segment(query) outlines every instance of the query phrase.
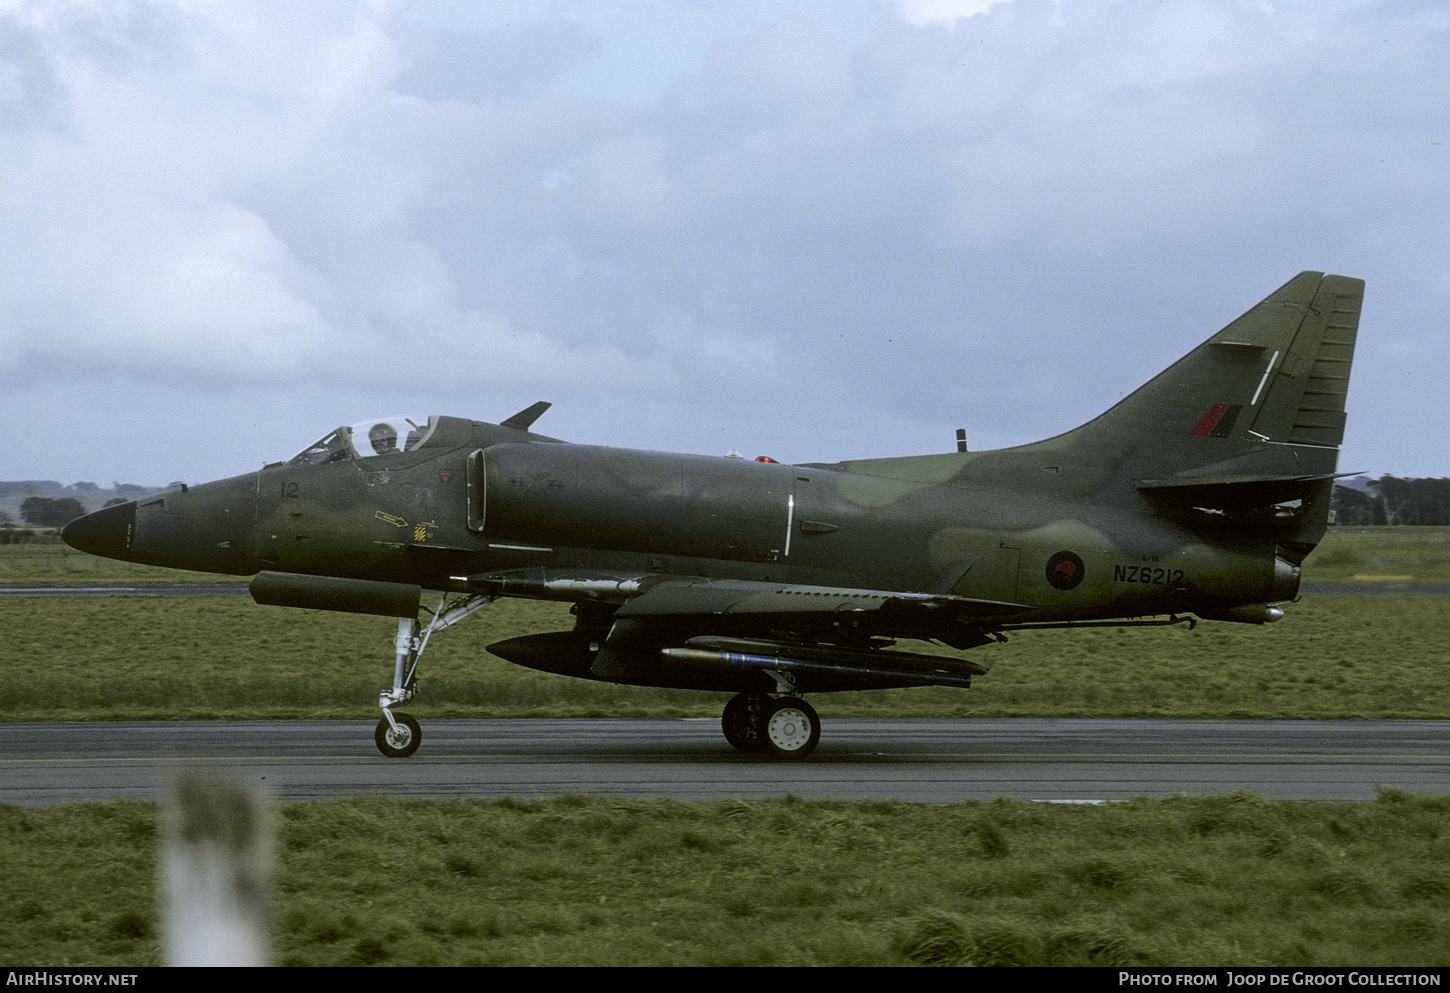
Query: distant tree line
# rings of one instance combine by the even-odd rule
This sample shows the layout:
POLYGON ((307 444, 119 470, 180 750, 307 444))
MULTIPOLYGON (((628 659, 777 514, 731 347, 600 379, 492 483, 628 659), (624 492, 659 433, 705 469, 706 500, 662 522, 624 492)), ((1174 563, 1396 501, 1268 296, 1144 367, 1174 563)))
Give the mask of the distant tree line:
MULTIPOLYGON (((12 481, 0 480, 0 498, 16 496, 57 494, 68 492, 93 493, 101 492, 103 488, 95 481, 79 481, 68 486, 53 480, 34 480, 12 481)), ((113 481, 111 489, 118 494, 144 494, 157 491, 161 487, 150 487, 113 481)))
POLYGON ((37 496, 30 496, 21 503, 20 512, 25 523, 37 527, 62 527, 86 513, 84 505, 75 497, 61 497, 57 498, 37 496))
POLYGON ((58 493, 63 492, 65 488, 59 482, 48 480, 31 480, 27 481, 0 481, 0 497, 5 497, 34 494, 58 493))
MULTIPOLYGON (((54 532, 87 512, 81 501, 73 497, 59 497, 29 496, 20 504, 19 511, 23 526, 19 526, 13 516, 5 510, 0 510, 0 545, 14 544, 47 543, 58 539, 54 532)), ((107 507, 126 502, 123 498, 117 497, 105 502, 107 507)))
MULTIPOLYGON (((0 545, 43 542, 58 540, 51 530, 61 528, 88 511, 81 499, 64 494, 83 494, 90 498, 93 506, 98 495, 107 491, 94 481, 80 481, 67 486, 53 480, 0 480, 0 498, 26 497, 17 507, 12 503, 9 510, 0 509, 0 545), (12 514, 16 509, 19 513, 20 521, 12 514)), ((146 487, 117 481, 112 484, 111 491, 119 495, 105 501, 104 506, 113 506, 159 491, 159 487, 146 487)))
POLYGON ((1342 526, 1411 526, 1450 525, 1450 478, 1401 478, 1387 475, 1377 480, 1356 479, 1350 485, 1336 484, 1333 490, 1331 506, 1335 524, 1342 526))

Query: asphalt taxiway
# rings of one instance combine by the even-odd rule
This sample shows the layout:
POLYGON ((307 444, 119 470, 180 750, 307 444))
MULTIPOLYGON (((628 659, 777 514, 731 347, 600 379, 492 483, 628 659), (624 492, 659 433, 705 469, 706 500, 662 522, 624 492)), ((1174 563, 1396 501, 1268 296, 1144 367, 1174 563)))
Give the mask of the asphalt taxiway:
POLYGON ((1007 796, 1028 800, 1082 802, 1241 790, 1277 799, 1369 800, 1380 785, 1427 795, 1450 794, 1450 721, 1252 721, 825 718, 821 745, 807 761, 783 763, 735 752, 724 742, 717 720, 430 720, 422 713, 424 741, 412 759, 384 759, 373 745, 373 721, 82 723, 0 725, 0 802, 30 807, 72 802, 164 798, 179 771, 190 769, 261 785, 276 797, 297 801, 363 795, 432 798, 535 798, 570 792, 631 797, 718 798, 870 798, 939 803, 1007 796))

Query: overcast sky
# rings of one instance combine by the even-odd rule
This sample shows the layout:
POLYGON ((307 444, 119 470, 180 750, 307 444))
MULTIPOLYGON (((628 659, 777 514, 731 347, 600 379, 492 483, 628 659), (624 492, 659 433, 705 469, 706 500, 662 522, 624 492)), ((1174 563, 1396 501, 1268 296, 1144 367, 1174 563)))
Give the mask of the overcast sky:
POLYGON ((951 450, 959 426, 975 450, 1030 442, 1088 421, 1303 269, 1368 280, 1341 471, 1450 476, 1450 7, 1430 0, 739 0, 298 0, 0 0, 0 478, 161 484, 234 475, 291 455, 334 426, 379 415, 444 413, 496 422, 542 398, 555 404, 535 429, 569 441, 819 462, 951 450))

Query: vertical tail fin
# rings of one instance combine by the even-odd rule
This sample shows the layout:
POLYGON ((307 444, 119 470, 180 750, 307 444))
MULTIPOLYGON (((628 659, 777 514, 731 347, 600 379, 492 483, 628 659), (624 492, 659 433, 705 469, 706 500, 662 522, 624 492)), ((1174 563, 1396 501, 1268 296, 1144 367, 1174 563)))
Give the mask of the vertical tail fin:
POLYGON ((1282 518, 1276 530, 1285 543, 1312 547, 1322 536, 1346 418, 1345 404, 1364 287, 1363 280, 1304 271, 1105 414, 1074 432, 1091 449, 1114 449, 1138 491, 1163 513, 1197 512, 1282 518))
POLYGON ((1290 559, 1301 558, 1323 535, 1345 422, 1345 403, 1364 287, 1361 279, 1304 271, 1109 410, 1072 431, 1030 444, 990 451, 841 463, 849 472, 935 482, 950 478, 960 485, 1051 496, 1071 504, 1115 505, 1139 511, 1146 499, 1157 514, 1184 518, 1207 526, 1246 529, 1277 540, 1290 559))
POLYGON ((1345 402, 1364 285, 1362 280, 1304 271, 1096 420, 1072 433, 1091 446, 1117 448, 1138 478, 1192 477, 1333 473, 1345 423, 1345 402))

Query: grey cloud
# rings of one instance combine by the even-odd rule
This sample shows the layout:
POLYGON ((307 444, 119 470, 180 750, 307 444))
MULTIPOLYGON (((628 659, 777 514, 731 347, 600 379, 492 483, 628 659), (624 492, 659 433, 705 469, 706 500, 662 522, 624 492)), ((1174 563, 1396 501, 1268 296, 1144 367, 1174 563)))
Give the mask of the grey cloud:
MULTIPOLYGON (((877 4, 697 6, 638 3, 384 6, 338 1, 309 9, 124 5, 138 16, 57 24, 0 16, 0 176, 15 193, 0 215, 11 236, 0 248, 0 362, 11 376, 63 385, 65 369, 122 378, 90 393, 99 407, 185 377, 197 422, 242 417, 260 392, 321 430, 383 409, 497 418, 540 398, 555 400, 547 431, 564 437, 644 447, 727 450, 759 439, 785 460, 875 456, 951 447, 951 429, 968 426, 975 447, 1023 442, 1070 427, 1103 409, 1301 269, 1321 267, 1370 280, 1345 460, 1366 471, 1442 475, 1450 444, 1425 404, 1448 387, 1438 318, 1450 289, 1444 86, 1450 31, 1426 4, 1351 5, 1008 1, 948 26, 877 4)), ((88 477, 85 466, 48 468, 67 439, 53 432, 23 452, 24 475, 88 477)))

